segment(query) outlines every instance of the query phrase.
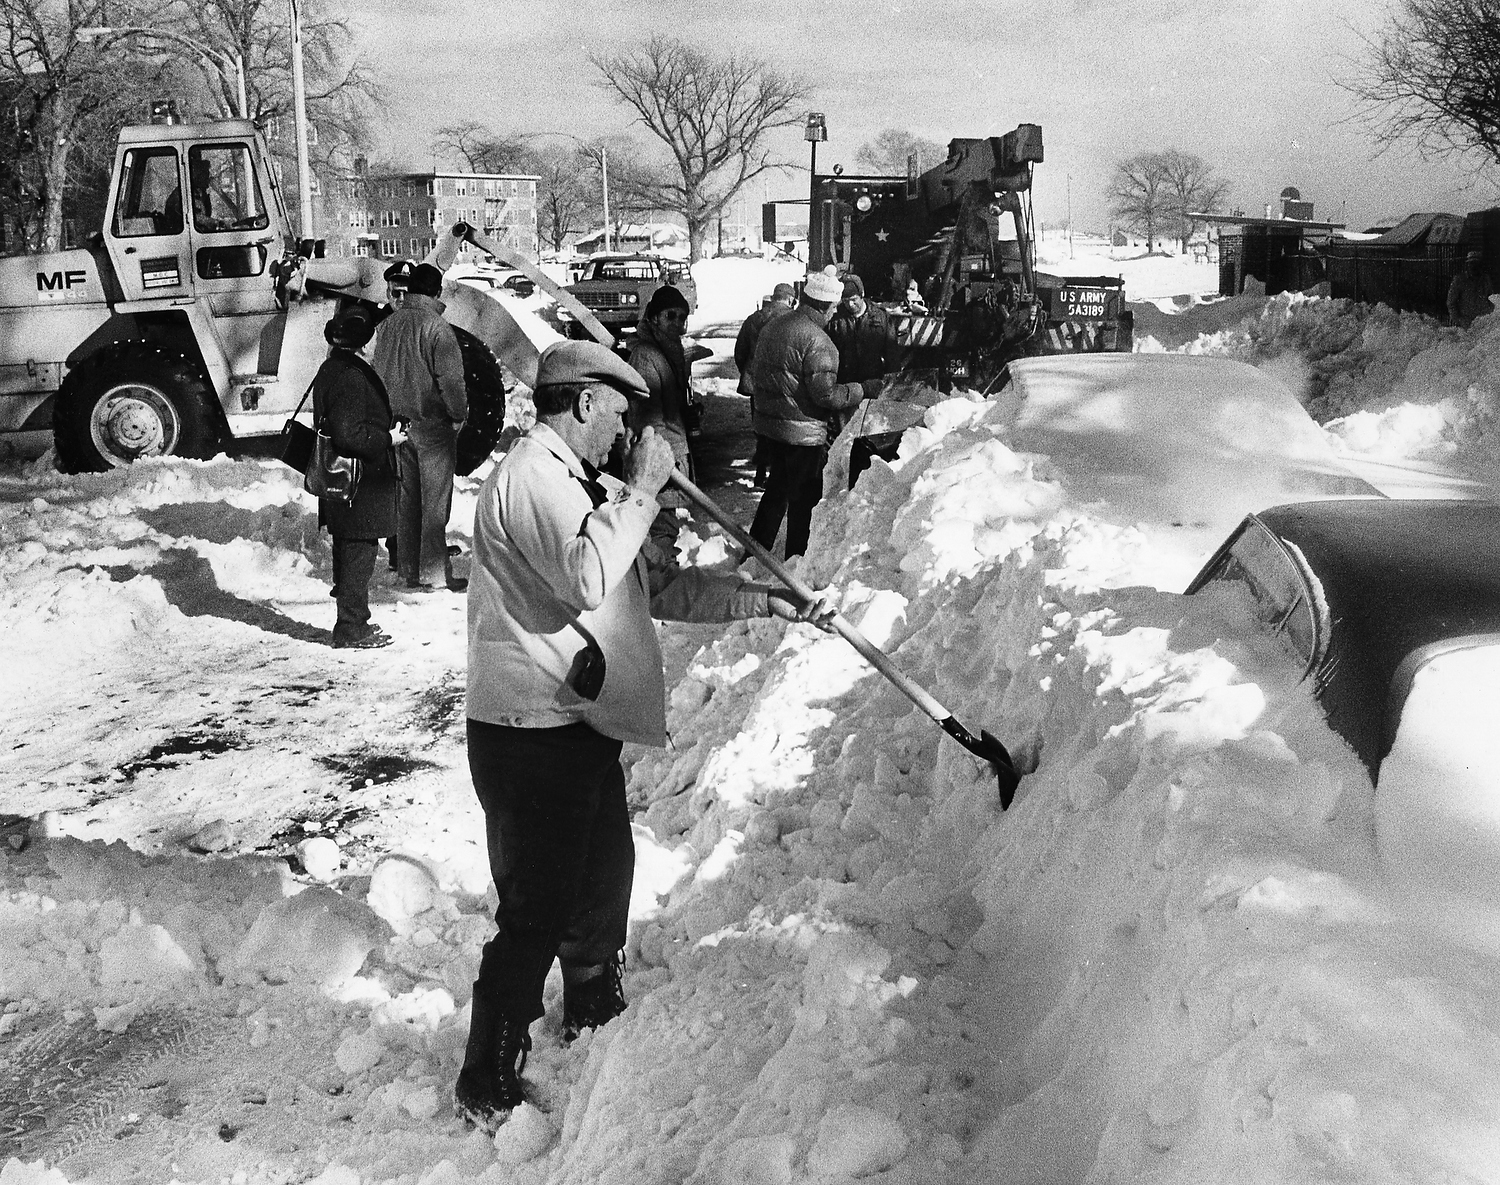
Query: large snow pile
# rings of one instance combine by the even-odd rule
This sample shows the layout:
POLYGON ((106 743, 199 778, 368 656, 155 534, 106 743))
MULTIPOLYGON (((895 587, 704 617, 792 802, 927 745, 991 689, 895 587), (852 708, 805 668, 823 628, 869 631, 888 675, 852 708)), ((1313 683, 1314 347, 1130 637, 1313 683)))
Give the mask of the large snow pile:
MULTIPOLYGON (((1500 1144, 1494 963, 1435 924, 1431 901, 1393 891, 1377 859, 1371 781, 1322 721, 1296 671, 1231 592, 1188 599, 1147 587, 1152 537, 1098 518, 1045 461, 1010 448, 1004 403, 932 397, 893 465, 876 460, 853 492, 823 502, 803 576, 840 589, 848 616, 970 727, 995 731, 1033 772, 1008 814, 997 810, 995 779, 834 637, 774 622, 662 627, 671 684, 667 751, 628 751, 639 864, 623 1017, 567 1048, 558 1039, 556 981, 525 1073, 536 1095, 492 1141, 449 1118, 472 977, 493 907, 460 743, 439 694, 462 664, 461 602, 378 597, 376 614, 401 640, 387 652, 334 654, 287 623, 330 614, 306 500, 272 465, 162 461, 95 478, 16 473, 0 502, 5 624, 22 657, 4 691, 0 740, 26 771, 0 789, 0 812, 56 818, 10 819, 0 867, 0 1031, 13 1081, 45 1081, 76 1109, 8 1099, 10 1128, 40 1141, 53 1165, 9 1163, 3 1185, 80 1181, 701 1183, 1492 1180, 1500 1144), (141 764, 141 704, 204 703, 235 735, 225 751, 141 764), (391 758, 423 756, 396 780, 327 781, 360 742, 391 758), (295 865, 285 859, 290 804, 302 810, 295 865), (47 1117, 80 1123, 45 1142, 47 1117)), ((724 562, 721 541, 691 539, 695 562, 724 562)))
POLYGON ((1285 293, 1269 298, 1252 293, 1226 300, 1199 304, 1175 315, 1137 316, 1137 349, 1222 354, 1250 362, 1280 377, 1349 452, 1373 457, 1450 460, 1473 469, 1490 467, 1500 455, 1500 316, 1481 317, 1468 329, 1451 328, 1426 315, 1316 295, 1285 293))

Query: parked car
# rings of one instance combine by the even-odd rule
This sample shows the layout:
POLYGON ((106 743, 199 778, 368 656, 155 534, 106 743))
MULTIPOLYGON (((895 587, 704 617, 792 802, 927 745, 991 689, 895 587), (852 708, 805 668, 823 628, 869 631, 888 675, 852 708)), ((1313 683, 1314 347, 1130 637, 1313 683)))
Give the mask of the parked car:
POLYGON ((1248 515, 1188 586, 1189 595, 1229 583, 1247 590, 1258 624, 1282 642, 1307 679, 1331 726, 1366 766, 1375 785, 1376 838, 1383 864, 1398 874, 1496 906, 1500 901, 1500 502, 1466 500, 1354 499, 1283 505, 1248 515))
MULTIPOLYGON (((642 311, 658 287, 670 283, 683 293, 691 310, 696 310, 696 287, 687 262, 648 254, 614 254, 595 256, 589 261, 582 278, 566 287, 618 338, 633 333, 642 311)), ((571 337, 588 337, 587 331, 563 311, 559 311, 571 337)))
POLYGON ((500 284, 501 289, 512 292, 519 297, 529 297, 534 293, 536 285, 533 280, 521 273, 516 273, 506 277, 500 284))

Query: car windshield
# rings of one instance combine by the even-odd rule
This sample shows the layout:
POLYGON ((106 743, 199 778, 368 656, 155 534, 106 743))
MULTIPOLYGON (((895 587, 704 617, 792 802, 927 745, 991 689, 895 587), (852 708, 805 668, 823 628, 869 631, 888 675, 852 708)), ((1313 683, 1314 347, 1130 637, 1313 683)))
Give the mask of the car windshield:
POLYGON ((1305 665, 1312 665, 1317 642, 1315 596, 1294 557, 1263 524, 1253 519, 1246 522, 1232 542, 1219 556, 1208 571, 1196 582, 1193 591, 1198 591, 1209 584, 1224 582, 1243 584, 1251 594, 1256 620, 1290 648, 1305 665))
POLYGON ((657 276, 656 266, 651 261, 634 261, 617 260, 597 262, 590 278, 594 280, 654 280, 657 276))

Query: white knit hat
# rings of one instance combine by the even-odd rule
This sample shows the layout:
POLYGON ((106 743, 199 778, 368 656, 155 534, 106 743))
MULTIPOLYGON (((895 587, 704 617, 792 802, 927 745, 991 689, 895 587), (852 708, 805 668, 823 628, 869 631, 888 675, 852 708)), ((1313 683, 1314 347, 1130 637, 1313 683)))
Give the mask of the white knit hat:
POLYGON ((839 302, 843 294, 843 285, 840 280, 820 271, 808 273, 804 285, 803 294, 811 299, 831 304, 839 302))

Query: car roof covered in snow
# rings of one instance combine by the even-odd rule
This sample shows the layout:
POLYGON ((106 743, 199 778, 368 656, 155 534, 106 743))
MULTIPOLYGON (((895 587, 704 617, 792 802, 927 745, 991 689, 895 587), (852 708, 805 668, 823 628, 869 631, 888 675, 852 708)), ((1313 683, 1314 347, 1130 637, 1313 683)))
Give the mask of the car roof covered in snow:
POLYGON ((1281 381, 1255 368, 1231 359, 1199 355, 1098 353, 1034 357, 1012 361, 998 399, 1013 402, 1007 442, 1014 450, 1042 455, 1075 497, 1112 522, 1146 529, 1156 547, 1175 553, 1167 586, 1180 590, 1222 540, 1246 515, 1270 505, 1323 498, 1380 497, 1379 491, 1349 470, 1333 451, 1326 435, 1281 381))
POLYGON ((1500 632, 1500 503, 1470 500, 1358 499, 1276 506, 1253 516, 1281 540, 1295 547, 1320 582, 1330 637, 1313 675, 1330 722, 1374 772, 1390 747, 1411 676, 1409 669, 1398 679, 1402 664, 1413 652, 1446 640, 1500 632))

